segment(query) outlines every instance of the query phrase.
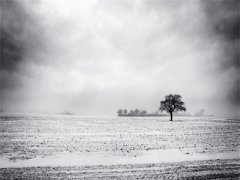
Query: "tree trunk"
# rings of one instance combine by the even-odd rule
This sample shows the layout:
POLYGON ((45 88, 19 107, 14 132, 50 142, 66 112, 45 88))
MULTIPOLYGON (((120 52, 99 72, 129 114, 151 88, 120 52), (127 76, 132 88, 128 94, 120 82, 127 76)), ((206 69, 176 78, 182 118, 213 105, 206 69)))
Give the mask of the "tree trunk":
POLYGON ((173 119, 173 114, 174 113, 170 112, 170 117, 171 117, 170 121, 174 120, 173 119))

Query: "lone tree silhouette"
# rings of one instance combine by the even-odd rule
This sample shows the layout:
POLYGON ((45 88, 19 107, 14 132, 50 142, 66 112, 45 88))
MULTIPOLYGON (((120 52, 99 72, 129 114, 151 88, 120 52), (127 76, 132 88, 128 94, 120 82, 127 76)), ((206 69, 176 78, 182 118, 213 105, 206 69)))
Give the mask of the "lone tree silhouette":
POLYGON ((173 112, 182 111, 186 111, 186 107, 184 106, 184 102, 180 99, 182 99, 181 95, 175 94, 176 95, 171 94, 166 96, 165 95, 165 100, 160 102, 160 107, 159 109, 162 113, 162 111, 166 111, 166 112, 170 113, 171 118, 170 121, 172 121, 173 117, 173 112))

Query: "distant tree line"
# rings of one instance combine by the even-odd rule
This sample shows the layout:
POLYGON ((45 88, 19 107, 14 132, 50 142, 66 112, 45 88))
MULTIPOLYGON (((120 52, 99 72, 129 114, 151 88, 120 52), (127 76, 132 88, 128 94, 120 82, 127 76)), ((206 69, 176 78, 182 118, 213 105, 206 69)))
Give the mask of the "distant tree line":
MULTIPOLYGON (((159 109, 161 112, 162 113, 164 111, 170 115, 170 121, 174 120, 173 119, 173 115, 179 111, 186 111, 185 103, 182 100, 182 99, 181 95, 175 94, 170 94, 166 96, 165 95, 165 100, 161 101, 160 100, 160 105, 159 109)), ((158 114, 147 114, 147 111, 145 110, 141 111, 138 109, 127 111, 127 109, 119 109, 117 112, 118 116, 154 116, 158 114)), ((204 110, 200 112, 203 114, 204 110)), ((163 116, 162 114, 159 116, 163 116)))
POLYGON ((146 110, 142 110, 142 111, 138 109, 132 110, 131 108, 129 111, 126 109, 122 110, 124 109, 119 109, 117 112, 118 116, 143 116, 147 115, 147 111, 146 110))

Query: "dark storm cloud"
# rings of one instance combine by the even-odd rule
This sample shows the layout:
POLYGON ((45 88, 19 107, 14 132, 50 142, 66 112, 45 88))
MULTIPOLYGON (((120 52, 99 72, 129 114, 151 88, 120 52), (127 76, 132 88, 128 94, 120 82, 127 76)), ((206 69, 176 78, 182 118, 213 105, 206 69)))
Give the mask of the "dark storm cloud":
POLYGON ((1 31, 0 35, 1 49, 1 70, 6 70, 10 71, 15 70, 16 66, 23 60, 25 52, 25 48, 26 44, 25 39, 23 39, 25 28, 25 24, 26 20, 30 20, 26 13, 24 8, 19 2, 11 0, 1 0, 0 2, 1 22, 0 31, 1 31))
POLYGON ((240 105, 240 80, 239 76, 240 70, 240 53, 239 49, 240 27, 240 0, 213 0, 211 1, 202 1, 204 10, 207 16, 208 24, 210 32, 210 37, 219 41, 221 45, 221 51, 219 57, 219 68, 220 72, 224 72, 229 71, 230 74, 231 72, 230 81, 233 84, 228 84, 231 88, 228 94, 228 98, 233 105, 240 105))
POLYGON ((20 64, 27 59, 31 59, 31 63, 32 62, 36 61, 35 58, 26 58, 27 56, 29 57, 37 51, 37 50, 44 49, 45 46, 43 42, 44 42, 43 34, 44 32, 41 27, 40 20, 34 10, 37 6, 37 1, 30 0, 26 1, 8 0, 0 0, 0 6, 1 24, 0 29, 1 63, 1 70, 4 71, 4 70, 12 72, 17 71, 20 64))
POLYGON ((23 22, 27 17, 25 13, 24 9, 18 2, 10 0, 1 0, 0 3, 0 74, 0 79, 1 105, 1 109, 4 108, 3 105, 7 99, 6 100, 6 95, 5 91, 18 87, 17 80, 15 71, 17 70, 17 65, 23 60, 24 52, 24 41, 20 38, 23 32, 24 28, 23 22))
POLYGON ((1 105, 11 103, 8 99, 8 94, 12 91, 17 90, 21 85, 25 76, 28 76, 27 71, 27 64, 33 63, 37 63, 37 59, 32 56, 37 50, 44 47, 43 42, 42 30, 40 27, 36 14, 32 11, 37 3, 37 1, 33 1, 1 0, 0 3, 0 76, 1 105))

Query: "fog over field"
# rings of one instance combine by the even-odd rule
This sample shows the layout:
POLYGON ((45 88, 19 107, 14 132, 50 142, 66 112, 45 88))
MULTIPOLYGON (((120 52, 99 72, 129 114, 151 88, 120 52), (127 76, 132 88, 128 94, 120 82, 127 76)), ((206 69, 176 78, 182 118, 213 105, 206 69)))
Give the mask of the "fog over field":
POLYGON ((91 115, 114 115, 119 108, 136 108, 156 111, 160 102, 166 94, 174 93, 181 94, 189 112, 193 113, 204 107, 207 114, 213 114, 221 116, 238 116, 240 111, 239 40, 239 0, 217 0, 209 1, 173 0, 169 1, 145 0, 120 0, 116 1, 98 0, 20 0, 0 0, 1 80, 1 110, 12 112, 60 113, 68 111, 76 114, 91 115))

